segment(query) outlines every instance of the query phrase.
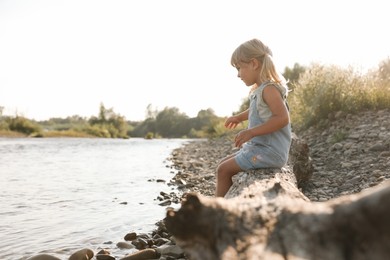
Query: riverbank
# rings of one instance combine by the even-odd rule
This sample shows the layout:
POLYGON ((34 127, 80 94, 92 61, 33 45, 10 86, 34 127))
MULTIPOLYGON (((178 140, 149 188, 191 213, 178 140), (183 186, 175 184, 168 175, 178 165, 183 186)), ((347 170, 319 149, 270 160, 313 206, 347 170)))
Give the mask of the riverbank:
POLYGON ((7 138, 19 138, 26 137, 28 136, 24 134, 19 132, 13 131, 0 130, 0 137, 7 138))
MULTIPOLYGON (((380 111, 366 111, 356 115, 337 113, 330 119, 326 128, 312 128, 298 133, 298 137, 308 144, 314 168, 313 176, 302 191, 312 201, 324 201, 344 195, 360 192, 364 189, 380 184, 386 179, 390 179, 390 121, 390 110, 382 110, 380 111)), ((214 174, 218 161, 235 150, 229 138, 223 138, 210 140, 206 142, 193 142, 175 150, 172 155, 172 160, 178 171, 173 180, 183 192, 193 191, 208 196, 212 196, 214 192, 215 182, 214 174)))
MULTIPOLYGON (((345 195, 358 193, 368 188, 379 185, 390 178, 390 109, 377 111, 366 111, 355 115, 339 113, 330 116, 327 122, 322 122, 328 126, 320 129, 313 127, 297 134, 299 138, 308 144, 314 170, 313 176, 301 190, 311 201, 320 202, 327 201, 345 195)), ((210 140, 206 142, 191 143, 177 149, 171 155, 178 172, 173 180, 182 192, 196 192, 208 196, 214 196, 215 180, 214 174, 219 160, 235 151, 230 138, 223 138, 210 140)))
MULTIPOLYGON (((313 176, 301 191, 312 201, 325 201, 344 195, 356 193, 373 186, 379 185, 390 177, 390 120, 390 110, 364 112, 354 115, 338 113, 331 117, 326 128, 312 128, 296 134, 309 145, 314 171, 313 176)), ((208 196, 213 196, 215 187, 215 170, 219 160, 235 151, 230 137, 206 140, 196 140, 189 142, 173 151, 169 159, 173 163, 170 166, 175 174, 168 184, 174 190, 170 193, 161 193, 157 199, 162 207, 178 207, 181 195, 187 192, 195 192, 208 196)), ((136 249, 150 248, 144 253, 153 254, 156 259, 186 259, 183 252, 179 247, 175 246, 175 242, 160 220, 156 229, 149 234, 137 234, 133 232, 124 235, 124 241, 116 241, 111 252, 106 252, 104 258, 99 258, 99 253, 95 259, 119 259, 115 257, 125 254, 124 247, 131 247, 134 254, 142 251, 134 251, 136 249)), ((137 259, 130 254, 120 259, 137 259)))

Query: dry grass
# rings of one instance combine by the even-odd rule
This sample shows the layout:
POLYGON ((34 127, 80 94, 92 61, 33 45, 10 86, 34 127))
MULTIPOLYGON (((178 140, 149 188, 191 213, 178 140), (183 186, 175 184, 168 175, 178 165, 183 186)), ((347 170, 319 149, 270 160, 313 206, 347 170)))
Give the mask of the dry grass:
POLYGON ((13 131, 5 130, 0 130, 0 137, 15 138, 27 137, 27 135, 22 133, 13 131))
POLYGON ((68 130, 60 131, 55 130, 53 131, 48 131, 43 133, 43 137, 74 137, 81 138, 92 137, 96 137, 86 133, 72 130, 68 130))
POLYGON ((366 110, 374 110, 390 108, 390 80, 385 80, 379 77, 377 72, 371 72, 364 74, 358 73, 352 68, 345 69, 335 66, 325 66, 313 64, 300 78, 296 84, 294 90, 289 97, 289 103, 291 110, 291 119, 296 129, 303 129, 323 122, 339 111, 350 113, 355 113, 366 110))

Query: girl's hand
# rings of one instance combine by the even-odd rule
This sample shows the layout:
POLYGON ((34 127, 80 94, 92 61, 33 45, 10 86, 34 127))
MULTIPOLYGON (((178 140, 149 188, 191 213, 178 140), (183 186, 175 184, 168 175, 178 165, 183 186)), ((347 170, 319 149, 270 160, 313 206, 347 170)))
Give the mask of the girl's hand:
POLYGON ((251 131, 249 129, 247 130, 243 130, 238 133, 235 138, 235 146, 239 148, 246 142, 250 140, 253 136, 251 131))
POLYGON ((227 118, 224 125, 225 125, 226 128, 230 129, 234 128, 233 129, 237 127, 237 125, 241 122, 236 116, 232 116, 228 118, 227 118))

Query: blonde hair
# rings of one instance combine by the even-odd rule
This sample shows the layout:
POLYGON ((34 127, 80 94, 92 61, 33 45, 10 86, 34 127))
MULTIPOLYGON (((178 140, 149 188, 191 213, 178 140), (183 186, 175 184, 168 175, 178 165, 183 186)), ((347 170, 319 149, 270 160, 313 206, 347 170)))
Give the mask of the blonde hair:
POLYGON ((261 65, 260 78, 262 82, 270 81, 278 84, 282 86, 286 89, 286 93, 288 92, 285 78, 281 74, 277 72, 272 58, 272 52, 270 48, 259 40, 257 39, 253 39, 243 43, 235 49, 231 57, 231 65, 234 67, 238 67, 240 62, 245 63, 249 63, 253 59, 257 59, 261 65))

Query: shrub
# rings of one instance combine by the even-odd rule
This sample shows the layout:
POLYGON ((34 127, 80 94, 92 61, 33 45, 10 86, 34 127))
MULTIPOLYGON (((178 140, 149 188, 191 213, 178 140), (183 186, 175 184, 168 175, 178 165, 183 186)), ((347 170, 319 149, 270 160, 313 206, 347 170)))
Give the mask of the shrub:
POLYGON ((36 123, 25 118, 23 117, 17 116, 12 118, 10 117, 6 119, 6 123, 8 123, 8 126, 11 131, 21 132, 22 133, 30 135, 30 134, 35 133, 35 135, 40 135, 42 131, 41 127, 36 123))
POLYGON ((153 139, 154 138, 154 134, 152 132, 148 132, 145 136, 144 139, 153 139))
POLYGON ((325 121, 329 118, 336 112, 341 111, 349 113, 354 113, 369 109, 376 109, 389 108, 390 104, 389 83, 381 80, 377 73, 373 72, 362 75, 358 73, 351 68, 344 69, 336 66, 326 66, 314 64, 301 75, 294 90, 289 96, 289 103, 291 110, 291 120, 294 127, 299 130, 325 121))
POLYGON ((91 135, 97 137, 110 138, 111 136, 109 132, 106 128, 102 127, 99 125, 92 125, 94 126, 89 126, 84 128, 83 131, 89 135, 91 135))

